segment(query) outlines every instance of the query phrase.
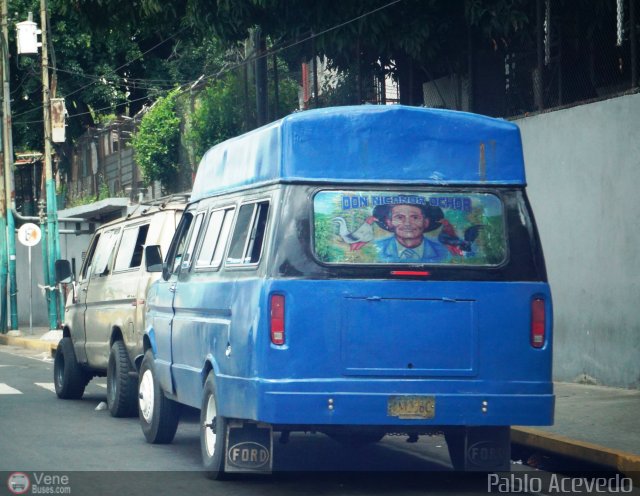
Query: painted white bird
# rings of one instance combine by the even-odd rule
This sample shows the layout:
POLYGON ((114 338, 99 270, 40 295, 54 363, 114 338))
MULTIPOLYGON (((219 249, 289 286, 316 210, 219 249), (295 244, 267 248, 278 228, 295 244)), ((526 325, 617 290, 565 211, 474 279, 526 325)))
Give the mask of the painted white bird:
POLYGON ((371 216, 366 219, 364 223, 352 232, 349 231, 346 220, 342 217, 336 217, 332 219, 333 223, 337 225, 339 230, 338 234, 344 242, 350 245, 350 251, 360 250, 364 245, 373 240, 374 236, 373 226, 372 225, 378 218, 371 216))

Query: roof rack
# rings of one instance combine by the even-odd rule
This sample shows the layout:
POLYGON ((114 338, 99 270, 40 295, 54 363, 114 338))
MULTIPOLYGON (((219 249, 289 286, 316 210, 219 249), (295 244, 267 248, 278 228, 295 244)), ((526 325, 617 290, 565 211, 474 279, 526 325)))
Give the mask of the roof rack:
POLYGON ((163 208, 170 203, 185 203, 189 200, 191 192, 182 192, 169 195, 159 198, 144 201, 139 204, 142 206, 158 206, 161 208, 163 208))
POLYGON ((189 201, 190 196, 190 192, 185 192, 168 195, 163 197, 141 202, 142 203, 137 204, 133 210, 127 214, 126 219, 130 218, 136 215, 144 215, 150 212, 154 207, 161 210, 172 204, 180 203, 185 204, 189 201))

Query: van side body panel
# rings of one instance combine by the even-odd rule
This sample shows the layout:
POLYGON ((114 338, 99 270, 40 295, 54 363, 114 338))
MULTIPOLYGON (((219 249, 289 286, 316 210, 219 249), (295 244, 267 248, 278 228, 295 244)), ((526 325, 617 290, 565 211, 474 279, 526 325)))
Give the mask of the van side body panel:
POLYGON ((240 274, 229 273, 212 284, 212 273, 192 274, 189 282, 178 282, 174 301, 175 313, 172 332, 172 376, 175 382, 178 401, 199 408, 204 380, 203 371, 208 357, 214 357, 218 378, 229 377, 239 378, 238 388, 229 400, 230 404, 243 404, 243 384, 245 380, 256 376, 255 361, 255 341, 265 316, 265 310, 261 303, 264 281, 258 276, 244 277, 240 274))

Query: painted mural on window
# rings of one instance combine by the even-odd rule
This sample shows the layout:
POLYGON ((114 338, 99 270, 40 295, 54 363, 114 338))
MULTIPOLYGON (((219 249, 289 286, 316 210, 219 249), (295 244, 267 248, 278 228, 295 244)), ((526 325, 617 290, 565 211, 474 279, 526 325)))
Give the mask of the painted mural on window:
POLYGON ((411 193, 391 191, 321 191, 314 196, 315 252, 319 260, 326 263, 381 264, 389 263, 487 265, 499 265, 506 257, 506 243, 502 204, 497 196, 484 193, 411 193))

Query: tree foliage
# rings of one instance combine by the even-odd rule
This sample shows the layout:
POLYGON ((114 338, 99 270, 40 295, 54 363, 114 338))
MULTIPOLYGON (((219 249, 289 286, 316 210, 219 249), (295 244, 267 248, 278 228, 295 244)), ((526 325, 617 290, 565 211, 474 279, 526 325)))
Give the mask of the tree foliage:
MULTIPOLYGON (((215 79, 196 97, 195 108, 186 118, 189 129, 187 133, 187 141, 195 157, 200 157, 209 148, 225 140, 238 135, 255 127, 256 117, 256 107, 249 103, 255 101, 255 86, 248 83, 248 68, 238 63, 236 68, 215 79)), ((284 62, 276 58, 279 74, 278 95, 278 109, 274 108, 275 104, 275 88, 270 85, 268 100, 272 102, 270 116, 274 119, 284 116, 297 108, 298 84, 290 75, 284 62)), ((271 67, 271 80, 273 80, 273 67, 271 67)))
MULTIPOLYGON (((193 82, 203 76, 209 85, 189 121, 188 143, 196 147, 196 156, 212 144, 254 127, 253 85, 244 80, 242 62, 252 55, 243 51, 249 31, 259 25, 272 50, 277 51, 280 83, 279 109, 270 109, 270 119, 280 117, 297 107, 297 83, 288 70, 299 70, 301 61, 324 55, 345 75, 341 87, 326 92, 327 102, 348 98, 350 103, 361 103, 361 82, 373 75, 391 74, 400 84, 403 103, 421 103, 421 82, 464 69, 467 62, 465 50, 471 33, 486 47, 521 32, 533 16, 533 0, 455 0, 449 3, 438 0, 352 0, 162 0, 49 0, 50 64, 54 96, 64 97, 69 115, 67 121, 68 145, 90 128, 118 115, 132 115, 161 98, 144 122, 145 130, 138 136, 139 156, 145 162, 147 180, 160 177, 160 163, 168 167, 167 178, 175 172, 179 160, 173 158, 174 135, 166 142, 169 131, 154 115, 164 111, 169 123, 177 123, 171 112, 173 97, 162 98, 173 88, 193 82), (141 138, 154 127, 160 134, 158 155, 163 161, 151 164, 150 137, 141 138), (241 66, 233 74, 228 68, 241 66)), ((39 57, 15 56, 15 30, 10 31, 14 147, 17 152, 42 148, 42 92, 39 57)), ((31 11, 39 25, 40 0, 11 0, 10 26, 27 18, 31 11)), ((270 102, 274 100, 274 89, 270 87, 270 102)))
POLYGON ((180 170, 178 155, 180 140, 180 118, 176 111, 177 90, 164 97, 159 98, 150 110, 144 114, 138 130, 133 136, 132 143, 135 153, 136 162, 143 171, 144 179, 147 184, 155 180, 161 181, 164 186, 169 188, 176 183, 177 177, 180 170))

